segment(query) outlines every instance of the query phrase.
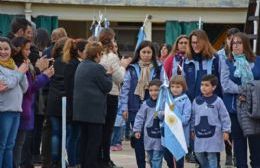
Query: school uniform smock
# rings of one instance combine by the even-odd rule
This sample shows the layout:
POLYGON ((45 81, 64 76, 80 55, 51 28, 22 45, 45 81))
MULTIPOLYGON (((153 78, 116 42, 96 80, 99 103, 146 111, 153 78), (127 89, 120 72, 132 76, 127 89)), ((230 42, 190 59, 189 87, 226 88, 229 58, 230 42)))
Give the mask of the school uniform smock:
POLYGON ((192 115, 191 130, 195 132, 194 149, 195 152, 220 152, 224 150, 225 146, 223 136, 223 132, 231 132, 231 123, 229 115, 221 98, 215 95, 209 97, 199 96, 194 100, 192 108, 192 115))
POLYGON ((142 104, 136 116, 134 125, 133 130, 133 132, 139 132, 141 133, 144 127, 144 146, 146 151, 153 150, 162 150, 161 141, 161 130, 160 128, 158 114, 157 114, 155 109, 156 105, 156 101, 153 100, 149 98, 142 104))

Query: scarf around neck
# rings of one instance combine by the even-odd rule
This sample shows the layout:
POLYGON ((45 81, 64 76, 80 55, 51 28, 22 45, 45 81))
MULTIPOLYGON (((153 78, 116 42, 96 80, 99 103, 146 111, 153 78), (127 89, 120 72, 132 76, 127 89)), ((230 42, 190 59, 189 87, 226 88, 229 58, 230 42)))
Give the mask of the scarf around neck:
POLYGON ((1 61, 0 59, 0 65, 6 68, 14 70, 16 67, 14 60, 11 58, 10 58, 6 61, 1 61))
POLYGON ((153 66, 152 62, 146 63, 144 63, 144 62, 140 60, 138 63, 141 69, 140 75, 140 79, 138 81, 134 94, 140 96, 140 99, 143 100, 144 100, 145 92, 146 89, 148 89, 150 75, 150 71, 153 66))
POLYGON ((242 86, 246 85, 249 82, 254 80, 254 77, 252 72, 251 67, 244 54, 239 54, 241 55, 235 54, 233 52, 234 60, 235 60, 234 65, 236 68, 234 72, 234 76, 238 78, 242 78, 241 79, 242 86))

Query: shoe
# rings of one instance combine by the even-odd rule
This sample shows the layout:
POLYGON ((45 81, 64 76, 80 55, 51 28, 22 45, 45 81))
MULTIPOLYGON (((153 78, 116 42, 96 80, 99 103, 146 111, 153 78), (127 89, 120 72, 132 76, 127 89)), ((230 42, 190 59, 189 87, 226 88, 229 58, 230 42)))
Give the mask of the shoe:
POLYGON ((122 151, 123 149, 122 145, 120 144, 116 144, 116 151, 122 151))
POLYGON ((115 146, 111 146, 110 149, 112 151, 117 151, 117 147, 115 146))
POLYGON ((103 163, 103 168, 124 168, 122 167, 117 166, 112 162, 114 161, 109 160, 111 161, 109 161, 105 163, 103 163))
POLYGON ((197 163, 195 157, 194 153, 188 153, 185 158, 188 163, 197 163))
POLYGON ((226 155, 226 160, 225 165, 228 166, 232 166, 233 165, 232 156, 233 155, 226 155))

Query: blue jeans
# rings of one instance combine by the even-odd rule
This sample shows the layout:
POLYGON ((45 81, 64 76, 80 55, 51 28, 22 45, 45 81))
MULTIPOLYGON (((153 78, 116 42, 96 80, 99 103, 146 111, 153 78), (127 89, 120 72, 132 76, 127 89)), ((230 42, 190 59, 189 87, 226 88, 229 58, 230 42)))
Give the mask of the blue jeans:
POLYGON ((195 153, 196 157, 200 164, 200 167, 203 168, 218 168, 217 153, 215 152, 202 152, 200 153, 195 153))
POLYGON ((80 141, 80 124, 75 122, 70 122, 67 126, 67 151, 69 164, 70 166, 74 166, 80 163, 79 149, 80 141))
POLYGON ((123 127, 114 127, 113 134, 112 132, 111 146, 114 146, 118 144, 121 144, 121 140, 122 130, 123 127))
POLYGON ((18 112, 0 112, 0 168, 12 168, 13 166, 13 150, 15 143, 16 138, 20 122, 20 113, 18 112))
POLYGON ((151 168, 161 168, 162 166, 163 154, 163 150, 159 151, 160 150, 151 150, 147 151, 147 153, 148 154, 151 165, 151 168))
POLYGON ((62 130, 62 122, 61 118, 57 117, 50 117, 51 125, 51 130, 52 128, 51 135, 51 157, 53 162, 59 162, 61 158, 61 146, 62 130))

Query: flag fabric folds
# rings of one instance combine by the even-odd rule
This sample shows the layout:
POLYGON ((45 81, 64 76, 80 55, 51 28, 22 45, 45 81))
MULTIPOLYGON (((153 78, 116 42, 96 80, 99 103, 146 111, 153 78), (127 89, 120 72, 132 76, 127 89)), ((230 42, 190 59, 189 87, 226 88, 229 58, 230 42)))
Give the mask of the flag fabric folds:
POLYGON ((173 99, 171 95, 167 85, 163 84, 161 87, 158 99, 157 100, 156 111, 160 111, 160 109, 163 110, 164 115, 164 119, 162 124, 163 126, 163 131, 162 136, 163 134, 162 141, 162 145, 168 149, 173 155, 176 160, 178 160, 185 156, 188 151, 183 128, 182 124, 181 117, 180 109, 176 108, 175 103, 179 100, 183 98, 182 96, 173 99))
POLYGON ((146 37, 144 27, 143 25, 142 27, 140 27, 138 35, 137 43, 136 44, 135 51, 136 51, 138 47, 139 47, 142 42, 143 41, 144 41, 146 37))

